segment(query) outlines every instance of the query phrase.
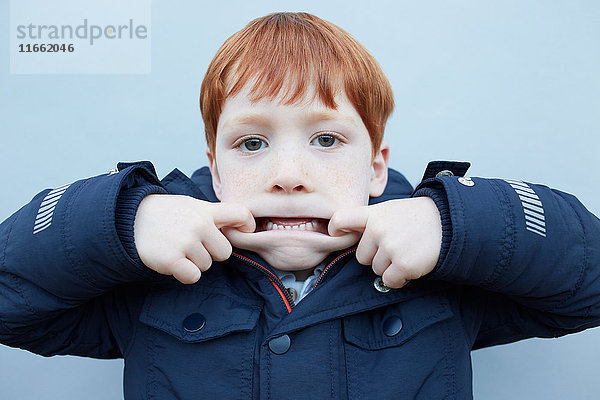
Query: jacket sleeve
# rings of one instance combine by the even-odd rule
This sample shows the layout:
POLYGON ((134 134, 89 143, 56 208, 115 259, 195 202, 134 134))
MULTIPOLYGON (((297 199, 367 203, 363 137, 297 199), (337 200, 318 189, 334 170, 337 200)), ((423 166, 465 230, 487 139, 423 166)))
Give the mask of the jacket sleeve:
POLYGON ((540 185, 516 180, 469 178, 443 176, 424 180, 416 189, 414 196, 429 196, 434 199, 442 215, 443 241, 439 262, 428 278, 445 281, 471 288, 464 291, 468 328, 473 334, 473 348, 511 342, 529 337, 555 337, 600 325, 600 221, 572 195, 540 185))
POLYGON ((149 162, 132 164, 119 164, 120 171, 82 180, 51 190, 45 190, 0 225, 0 341, 6 345, 23 348, 43 355, 72 354, 100 357, 118 357, 121 353, 110 327, 110 320, 122 312, 115 297, 121 284, 152 280, 158 275, 144 266, 131 250, 133 238, 127 244, 121 241, 118 231, 130 231, 139 201, 149 193, 166 193, 149 162))

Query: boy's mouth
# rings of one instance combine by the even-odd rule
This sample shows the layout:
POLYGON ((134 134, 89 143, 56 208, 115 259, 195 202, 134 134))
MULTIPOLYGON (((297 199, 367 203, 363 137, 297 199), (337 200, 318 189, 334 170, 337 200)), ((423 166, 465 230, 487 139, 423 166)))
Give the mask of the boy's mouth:
POLYGON ((256 232, 269 231, 304 231, 321 233, 328 235, 328 231, 327 229, 329 221, 328 219, 308 217, 299 217, 295 218, 283 217, 256 217, 256 232))

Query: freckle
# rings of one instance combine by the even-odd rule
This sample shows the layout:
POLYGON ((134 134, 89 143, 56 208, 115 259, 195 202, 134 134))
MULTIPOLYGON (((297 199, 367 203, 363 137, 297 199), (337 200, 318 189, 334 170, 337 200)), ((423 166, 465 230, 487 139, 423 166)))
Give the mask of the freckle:
POLYGON ((260 178, 257 173, 251 170, 246 170, 241 169, 234 171, 232 171, 231 178, 232 187, 228 188, 230 191, 237 192, 236 195, 247 193, 247 192, 255 187, 256 183, 260 181, 260 178))

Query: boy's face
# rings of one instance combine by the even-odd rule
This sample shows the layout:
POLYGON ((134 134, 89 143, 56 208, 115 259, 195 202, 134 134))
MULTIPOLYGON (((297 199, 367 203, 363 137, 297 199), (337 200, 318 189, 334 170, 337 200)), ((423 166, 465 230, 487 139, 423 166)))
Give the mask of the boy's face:
POLYGON ((226 100, 217 128, 215 154, 208 154, 215 192, 220 201, 239 203, 249 208, 255 218, 257 227, 254 233, 245 233, 232 229, 224 231, 233 246, 256 252, 274 267, 281 270, 296 271, 311 268, 320 263, 331 252, 349 247, 358 241, 359 235, 355 233, 333 238, 327 234, 327 225, 334 212, 343 207, 367 205, 369 196, 380 196, 387 182, 387 166, 388 148, 385 141, 373 160, 369 134, 356 110, 344 94, 336 96, 337 110, 328 109, 320 101, 305 101, 298 105, 282 105, 280 96, 271 101, 266 99, 253 103, 248 99, 248 85, 240 93, 226 100))

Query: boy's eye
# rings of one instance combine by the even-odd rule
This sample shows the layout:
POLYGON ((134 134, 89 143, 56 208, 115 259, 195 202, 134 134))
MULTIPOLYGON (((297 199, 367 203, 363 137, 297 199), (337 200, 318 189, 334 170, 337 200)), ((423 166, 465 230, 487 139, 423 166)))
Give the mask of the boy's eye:
POLYGON ((320 135, 312 141, 313 144, 318 145, 322 147, 330 147, 336 144, 339 140, 335 136, 331 135, 320 135))
POLYGON ((241 147, 248 151, 256 151, 261 149, 266 146, 266 143, 262 140, 258 138, 250 138, 241 143, 241 147))

